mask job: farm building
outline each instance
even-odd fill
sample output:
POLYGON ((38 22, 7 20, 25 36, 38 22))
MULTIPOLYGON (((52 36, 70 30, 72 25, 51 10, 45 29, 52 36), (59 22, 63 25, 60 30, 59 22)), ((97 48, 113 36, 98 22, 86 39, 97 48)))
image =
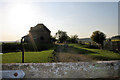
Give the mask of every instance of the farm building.
POLYGON ((109 50, 119 51, 120 53, 120 35, 116 35, 118 36, 113 36, 113 37, 105 41, 104 42, 104 49, 109 50))
POLYGON ((50 39, 50 35, 51 31, 43 24, 38 24, 34 27, 31 27, 29 31, 29 34, 24 37, 24 41, 28 43, 32 43, 32 42, 40 44, 38 43, 50 43, 51 42, 50 39))

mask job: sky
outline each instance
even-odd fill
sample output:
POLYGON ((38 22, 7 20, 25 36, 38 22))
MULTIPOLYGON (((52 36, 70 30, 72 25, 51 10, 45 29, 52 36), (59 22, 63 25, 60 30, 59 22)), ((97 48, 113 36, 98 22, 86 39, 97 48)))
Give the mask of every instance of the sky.
POLYGON ((14 41, 19 39, 23 36, 29 33, 30 27, 34 27, 35 26, 39 23, 43 23, 47 28, 51 30, 51 35, 53 35, 53 37, 58 30, 66 31, 69 36, 77 34, 79 38, 88 38, 93 34, 91 33, 97 30, 98 30, 104 33, 105 33, 108 38, 118 34, 118 2, 26 2, 28 1, 24 2, 2 2, 1 0, 0 5, 0 41, 14 41))

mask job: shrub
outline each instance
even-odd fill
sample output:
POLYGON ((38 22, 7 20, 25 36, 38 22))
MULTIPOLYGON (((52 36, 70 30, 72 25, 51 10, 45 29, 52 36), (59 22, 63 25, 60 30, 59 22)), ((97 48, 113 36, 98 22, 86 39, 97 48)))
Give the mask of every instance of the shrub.
MULTIPOLYGON (((27 51, 38 51, 47 50, 53 48, 55 48, 56 45, 54 44, 38 44, 34 45, 26 43, 24 43, 24 50, 27 51)), ((16 52, 21 51, 21 47, 20 43, 2 43, 2 53, 12 52, 16 52)))
POLYGON ((96 49, 100 49, 98 45, 87 45, 86 48, 96 49))
POLYGON ((53 48, 55 48, 56 45, 54 44, 38 44, 34 45, 26 43, 24 45, 24 50, 27 51, 38 51, 47 50, 53 48))
POLYGON ((19 43, 13 42, 15 43, 2 43, 2 53, 11 52, 15 52, 20 51, 20 43, 19 43))

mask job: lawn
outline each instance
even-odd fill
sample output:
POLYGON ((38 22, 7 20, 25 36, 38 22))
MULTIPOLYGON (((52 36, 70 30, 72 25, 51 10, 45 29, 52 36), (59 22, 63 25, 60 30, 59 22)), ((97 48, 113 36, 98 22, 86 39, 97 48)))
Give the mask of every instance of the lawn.
MULTIPOLYGON (((51 61, 51 59, 47 57, 52 57, 52 54, 53 50, 44 50, 46 51, 34 52, 25 52, 25 63, 46 63, 51 61)), ((22 53, 20 52, 12 52, 8 53, 2 54, 2 63, 21 63, 22 59, 22 53)))
POLYGON ((120 54, 110 51, 107 50, 95 49, 86 48, 86 45, 74 44, 69 44, 69 46, 71 46, 75 48, 80 54, 86 55, 93 59, 94 60, 120 60, 120 54))

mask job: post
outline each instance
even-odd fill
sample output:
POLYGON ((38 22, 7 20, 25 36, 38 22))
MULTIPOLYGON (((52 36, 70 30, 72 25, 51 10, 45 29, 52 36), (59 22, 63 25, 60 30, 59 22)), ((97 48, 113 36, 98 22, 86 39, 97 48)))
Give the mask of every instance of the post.
POLYGON ((21 45, 22 57, 22 63, 24 63, 24 48, 23 41, 24 37, 22 37, 21 40, 21 45))

